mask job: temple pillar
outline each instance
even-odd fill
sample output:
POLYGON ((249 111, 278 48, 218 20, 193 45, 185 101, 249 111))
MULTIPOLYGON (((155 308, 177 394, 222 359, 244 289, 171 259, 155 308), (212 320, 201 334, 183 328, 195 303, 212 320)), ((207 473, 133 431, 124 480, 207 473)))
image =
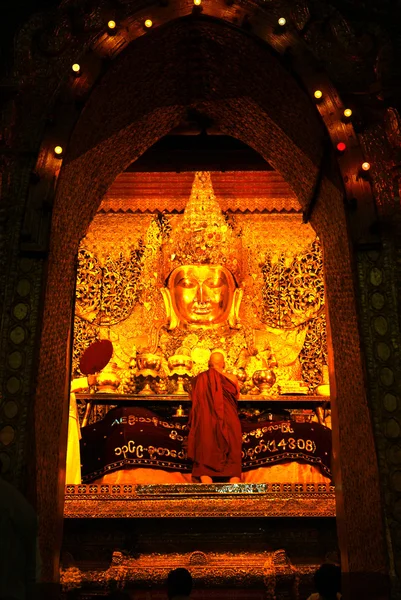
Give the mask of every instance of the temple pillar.
POLYGON ((363 292, 357 284, 357 255, 353 254, 345 213, 340 209, 341 197, 326 190, 325 206, 323 199, 318 203, 314 217, 315 226, 322 239, 324 262, 327 320, 328 324, 329 360, 333 434, 333 470, 335 483, 337 527, 345 589, 345 600, 358 597, 362 585, 364 597, 374 600, 388 597, 388 558, 386 544, 386 531, 382 510, 383 502, 372 415, 369 403, 370 397, 366 379, 366 363, 361 348, 360 328, 365 316, 360 303, 363 292), (330 194, 332 198, 330 205, 326 202, 330 194))

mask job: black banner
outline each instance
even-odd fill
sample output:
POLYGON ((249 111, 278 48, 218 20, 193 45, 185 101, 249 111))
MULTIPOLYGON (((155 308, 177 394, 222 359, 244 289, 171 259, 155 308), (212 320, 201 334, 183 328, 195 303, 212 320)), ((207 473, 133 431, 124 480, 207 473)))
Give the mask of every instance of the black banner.
MULTIPOLYGON (((142 407, 125 407, 112 409, 103 420, 82 429, 81 450, 82 476, 83 482, 89 482, 117 469, 136 467, 146 467, 185 472, 191 472, 191 464, 186 455, 186 442, 188 431, 186 420, 162 417, 142 407)), ((243 434, 243 456, 242 465, 244 471, 277 463, 294 460, 318 466, 324 475, 331 476, 330 466, 331 448, 331 430, 317 423, 296 423, 292 421, 277 421, 255 422, 244 420, 242 424, 243 434)))

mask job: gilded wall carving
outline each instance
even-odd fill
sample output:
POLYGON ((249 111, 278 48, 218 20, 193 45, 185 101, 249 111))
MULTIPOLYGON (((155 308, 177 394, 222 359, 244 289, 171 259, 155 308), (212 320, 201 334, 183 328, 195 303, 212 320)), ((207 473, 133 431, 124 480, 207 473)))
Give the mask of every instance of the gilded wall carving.
POLYGON ((303 254, 291 257, 289 253, 281 255, 275 262, 272 257, 268 257, 262 268, 262 272, 265 284, 262 293, 263 302, 262 309, 262 318, 263 322, 273 327, 286 328, 290 329, 301 324, 307 328, 304 344, 299 356, 302 367, 302 377, 309 385, 312 390, 322 382, 323 365, 327 365, 326 319, 324 311, 324 279, 322 253, 319 242, 316 238, 303 254))
POLYGON ((205 585, 211 587, 237 586, 248 588, 256 585, 265 587, 265 599, 275 600, 278 586, 281 592, 283 588, 294 598, 299 599, 298 586, 300 576, 311 569, 295 568, 283 549, 270 552, 250 553, 211 553, 205 554, 201 552, 162 554, 153 553, 136 558, 127 557, 120 551, 114 551, 110 567, 102 571, 82 571, 74 565, 61 572, 61 581, 65 591, 81 588, 107 590, 114 586, 121 588, 135 581, 136 585, 164 586, 169 570, 184 566, 191 572, 195 585, 205 585))
MULTIPOLYGON (((160 356, 161 366, 158 371, 158 380, 163 380, 159 393, 173 392, 170 357, 180 352, 189 355, 192 365, 187 373, 193 375, 205 368, 211 349, 220 348, 225 352, 229 369, 241 368, 248 375, 242 393, 251 393, 253 372, 276 363, 277 382, 272 386, 271 394, 279 394, 281 386, 294 384, 312 395, 323 381, 327 355, 324 303, 323 265, 319 240, 309 225, 301 225, 301 216, 296 214, 225 214, 217 232, 208 234, 209 248, 217 247, 219 256, 211 258, 236 274, 240 290, 233 295, 239 311, 235 319, 239 326, 191 329, 170 324, 164 289, 175 261, 192 262, 196 247, 186 246, 182 214, 98 214, 81 244, 79 254, 74 331, 74 349, 73 376, 80 377, 79 358, 87 347, 96 339, 108 337, 114 345, 113 368, 119 379, 119 392, 139 392, 135 359, 142 351, 155 352, 160 356), (234 236, 226 249, 220 235, 234 236)), ((188 239, 197 243, 188 228, 188 239)), ((105 408, 98 407, 102 415, 105 408)))

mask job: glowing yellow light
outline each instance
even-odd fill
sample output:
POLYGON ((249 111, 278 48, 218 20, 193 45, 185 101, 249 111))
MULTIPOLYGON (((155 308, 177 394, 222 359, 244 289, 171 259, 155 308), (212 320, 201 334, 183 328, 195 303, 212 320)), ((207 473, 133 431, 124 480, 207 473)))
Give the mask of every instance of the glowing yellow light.
POLYGON ((108 25, 107 23, 108 28, 112 30, 116 28, 116 22, 113 20, 108 21, 108 25))
POLYGON ((323 95, 322 91, 320 90, 315 90, 314 95, 315 99, 321 99, 323 95))
POLYGON ((348 118, 352 116, 352 110, 348 108, 347 107, 344 111, 344 116, 348 118))
POLYGON ((362 164, 362 168, 365 172, 366 171, 370 170, 370 166, 371 166, 369 162, 365 162, 363 163, 362 164))
POLYGON ((286 24, 286 19, 283 17, 282 17, 278 19, 278 24, 281 26, 285 26, 286 24))
POLYGON ((75 74, 79 74, 81 69, 80 65, 76 63, 72 65, 72 70, 75 74))
POLYGON ((62 154, 63 150, 64 149, 60 146, 56 146, 54 149, 54 153, 58 156, 60 156, 62 154))
POLYGON ((193 0, 194 4, 194 5, 198 6, 201 5, 202 0, 193 0))
POLYGON ((146 28, 148 28, 152 27, 153 23, 152 20, 148 19, 146 19, 144 24, 146 28))

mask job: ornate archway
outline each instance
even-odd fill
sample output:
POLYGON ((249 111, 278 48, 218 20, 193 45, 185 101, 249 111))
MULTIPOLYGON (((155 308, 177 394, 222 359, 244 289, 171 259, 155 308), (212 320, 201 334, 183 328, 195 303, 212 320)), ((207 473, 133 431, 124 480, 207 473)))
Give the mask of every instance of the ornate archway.
MULTIPOLYGON (((307 96, 290 77, 272 53, 241 33, 216 22, 187 22, 183 20, 171 24, 129 48, 109 70, 91 96, 74 129, 60 174, 53 213, 35 412, 37 465, 46 464, 46 471, 37 468, 38 511, 48 515, 46 526, 46 560, 55 552, 49 526, 57 527, 57 513, 52 505, 55 494, 59 499, 58 512, 62 509, 63 489, 58 480, 49 478, 49 473, 59 473, 63 466, 63 456, 51 452, 51 448, 64 445, 66 432, 66 383, 65 378, 75 273, 75 257, 79 243, 103 195, 117 175, 154 143, 180 122, 189 106, 214 119, 223 132, 235 136, 255 149, 281 172, 296 193, 306 212, 312 198, 323 155, 324 131, 307 96), (157 59, 161 48, 168 60, 162 63, 157 59), (50 418, 52 426, 45 436, 39 434, 46 430, 50 418), (226 66, 222 72, 215 67, 220 61, 226 66), (50 387, 53 391, 51 404, 48 393, 50 387), (235 60, 231 52, 236 47, 235 60)), ((334 442, 337 464, 339 530, 345 568, 357 570, 369 569, 368 564, 364 565, 367 538, 376 540, 369 559, 369 565, 374 551, 383 568, 383 546, 376 543, 382 536, 380 515, 373 515, 369 507, 380 505, 377 466, 370 458, 375 451, 364 387, 363 365, 361 360, 352 264, 344 205, 344 196, 336 169, 330 169, 323 174, 312 222, 323 243, 329 318, 332 332, 332 386, 336 391, 336 422, 334 442), (363 468, 370 481, 369 494, 363 484, 357 492, 359 465, 354 467, 346 457, 358 454, 366 458, 363 468), (365 540, 365 552, 360 553, 360 539, 365 540), (355 537, 356 528, 362 537, 355 537)))
MULTIPOLYGON (((47 263, 45 299, 34 411, 34 434, 35 452, 32 465, 36 470, 35 490, 39 513, 47 516, 43 541, 46 576, 49 580, 57 577, 58 563, 56 539, 60 540, 63 497, 63 473, 67 418, 67 370, 71 329, 76 255, 78 245, 105 192, 119 173, 182 120, 188 108, 195 109, 216 121, 222 131, 239 139, 255 149, 281 173, 294 190, 323 243, 325 263, 328 314, 332 332, 331 351, 331 387, 336 390, 334 440, 337 463, 337 499, 339 530, 344 569, 349 571, 386 570, 378 475, 372 427, 366 396, 358 326, 353 262, 341 179, 337 170, 326 160, 320 183, 319 177, 324 155, 326 133, 308 96, 283 66, 274 51, 244 29, 240 30, 215 19, 194 17, 171 22, 139 38, 116 57, 85 102, 85 84, 79 94, 85 107, 78 106, 70 90, 62 89, 57 113, 72 119, 79 116, 67 147, 58 180, 52 217, 49 258, 47 263), (349 457, 361 456, 358 466, 349 457), (359 477, 362 468, 365 480, 359 477)), ((54 173, 54 159, 44 159, 43 173, 54 173)), ((44 145, 46 152, 59 134, 54 130, 46 137, 44 145)))

